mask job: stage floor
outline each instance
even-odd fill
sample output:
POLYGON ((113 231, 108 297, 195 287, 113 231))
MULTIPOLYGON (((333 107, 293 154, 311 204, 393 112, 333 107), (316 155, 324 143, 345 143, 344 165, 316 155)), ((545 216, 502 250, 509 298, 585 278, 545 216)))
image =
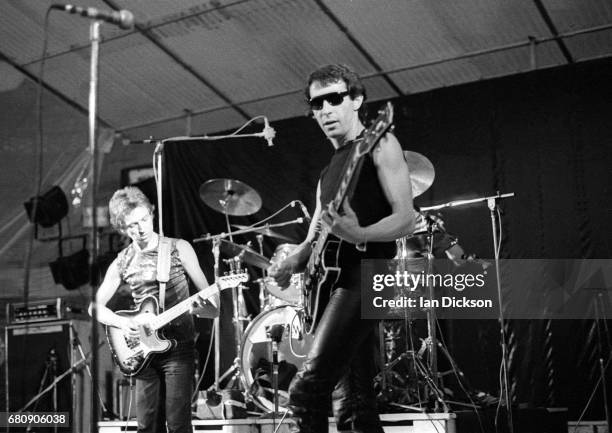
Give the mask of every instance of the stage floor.
MULTIPOLYGON (((486 412, 480 412, 482 425, 476 422, 473 411, 469 412, 460 411, 456 413, 408 413, 380 414, 385 433, 483 433, 495 432, 495 428, 487 417, 486 412)), ((513 411, 515 423, 514 432, 519 433, 609 433, 605 421, 582 421, 579 425, 574 421, 567 421, 565 408, 541 408, 517 411, 513 411)), ((272 419, 254 418, 227 420, 214 419, 202 420, 193 420, 194 433, 200 432, 215 433, 274 433, 279 420, 274 424, 272 419)), ((128 421, 99 421, 99 433, 109 433, 136 432, 136 420, 128 421)), ((288 433, 288 422, 286 419, 278 429, 277 433, 288 433)), ((336 433, 335 422, 330 418, 329 433, 336 433)), ((502 425, 499 431, 507 431, 502 425)))
MULTIPOLYGON (((416 413, 414 414, 380 414, 385 433, 456 433, 455 421, 456 415, 452 413, 438 413, 424 414, 416 413)), ((221 433, 274 433, 273 419, 255 418, 231 420, 193 420, 194 432, 221 433)), ((127 421, 127 429, 125 421, 100 421, 99 426, 99 433, 113 433, 132 432, 136 431, 136 421, 127 421)), ((288 421, 285 420, 276 433, 288 433, 288 421)), ((330 426, 329 433, 336 433, 334 418, 330 418, 330 426)))

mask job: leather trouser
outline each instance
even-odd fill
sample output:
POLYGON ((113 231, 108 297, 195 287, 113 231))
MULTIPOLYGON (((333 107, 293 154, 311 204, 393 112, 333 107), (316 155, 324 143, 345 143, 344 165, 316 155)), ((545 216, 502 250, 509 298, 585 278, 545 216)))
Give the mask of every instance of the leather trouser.
POLYGON ((329 431, 327 416, 331 396, 333 412, 339 432, 383 433, 376 407, 376 399, 373 387, 373 380, 376 370, 374 360, 376 344, 375 321, 361 319, 360 291, 339 288, 334 291, 317 327, 313 344, 302 371, 296 375, 289 389, 289 404, 297 424, 297 431, 301 433, 321 433, 329 431))

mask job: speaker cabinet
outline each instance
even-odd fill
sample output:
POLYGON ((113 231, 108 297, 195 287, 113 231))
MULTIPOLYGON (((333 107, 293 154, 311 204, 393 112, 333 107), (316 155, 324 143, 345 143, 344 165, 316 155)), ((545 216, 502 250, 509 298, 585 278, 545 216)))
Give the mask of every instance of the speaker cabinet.
MULTIPOLYGON (((39 393, 52 384, 55 378, 65 375, 53 388, 27 407, 26 411, 47 412, 68 412, 70 417, 70 428, 58 428, 59 432, 89 433, 91 418, 91 393, 92 383, 89 371, 91 346, 90 342, 91 326, 90 321, 80 320, 62 320, 7 326, 5 330, 6 354, 6 379, 7 411, 18 411, 28 404, 39 393), (88 358, 83 362, 83 355, 88 358)), ((112 362, 110 352, 107 348, 103 331, 100 326, 99 337, 98 388, 104 402, 107 386, 106 382, 107 372, 112 371, 112 362)), ((35 427, 30 431, 38 433, 54 432, 53 427, 35 427)), ((112 405, 112 400, 103 403, 112 405)))

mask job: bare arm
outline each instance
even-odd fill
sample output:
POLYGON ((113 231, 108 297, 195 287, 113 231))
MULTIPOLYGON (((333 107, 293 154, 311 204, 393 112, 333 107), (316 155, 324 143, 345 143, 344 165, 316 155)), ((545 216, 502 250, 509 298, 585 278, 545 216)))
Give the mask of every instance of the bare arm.
MULTIPOLYGON (((199 291, 204 289, 209 286, 208 282, 199 264, 196 253, 191 245, 185 240, 179 239, 176 244, 180 259, 183 267, 194 284, 199 291)), ((211 297, 195 305, 194 313, 200 317, 204 317, 211 318, 219 315, 219 311, 220 299, 218 293, 211 297)))
POLYGON ((297 246, 285 260, 279 263, 273 264, 268 270, 268 274, 276 280, 280 287, 287 287, 289 283, 292 274, 302 271, 311 253, 311 245, 317 233, 317 225, 322 211, 320 201, 321 189, 320 182, 317 186, 316 201, 316 206, 305 240, 297 246))
MULTIPOLYGON (((137 325, 127 318, 118 315, 111 311, 106 305, 116 292, 122 282, 120 277, 116 258, 109 267, 102 283, 96 293, 96 306, 97 320, 106 325, 123 329, 124 333, 137 335, 137 325)), ((89 315, 93 314, 91 305, 89 308, 89 315)))
POLYGON ((317 234, 317 225, 320 218, 321 212, 320 198, 321 192, 320 181, 317 186, 316 197, 316 205, 305 240, 296 247, 288 258, 292 257, 292 263, 294 267, 293 271, 298 272, 302 270, 310 255, 311 251, 311 245, 317 234))

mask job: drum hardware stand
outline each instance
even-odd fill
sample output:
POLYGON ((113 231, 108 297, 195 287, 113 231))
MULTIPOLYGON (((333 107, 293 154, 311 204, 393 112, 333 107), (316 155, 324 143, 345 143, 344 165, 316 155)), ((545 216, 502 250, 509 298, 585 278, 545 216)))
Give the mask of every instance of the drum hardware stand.
MULTIPOLYGON (((241 373, 240 362, 239 358, 242 333, 242 326, 241 322, 251 320, 247 317, 238 316, 238 313, 244 309, 244 299, 242 295, 242 287, 238 288, 232 288, 232 294, 234 333, 236 351, 236 356, 231 366, 221 375, 220 372, 220 320, 217 316, 213 322, 213 330, 215 345, 215 380, 212 386, 206 390, 207 398, 211 405, 218 405, 221 400, 219 393, 220 389, 220 383, 233 374, 233 376, 228 385, 232 386, 236 381, 240 387, 239 377, 241 373)), ((213 247, 215 281, 220 277, 219 263, 220 249, 219 247, 220 241, 226 235, 212 237, 213 247)), ((229 264, 232 272, 241 270, 241 259, 238 257, 223 261, 229 264)))
MULTIPOLYGON (((221 400, 220 393, 220 382, 224 380, 233 373, 240 374, 239 357, 239 350, 242 331, 238 334, 238 326, 241 326, 239 321, 235 319, 237 317, 236 312, 238 312, 236 287, 232 289, 233 317, 235 328, 235 339, 237 347, 237 355, 232 364, 222 375, 220 372, 220 317, 213 318, 214 357, 214 384, 206 390, 207 400, 210 405, 218 405, 221 400)), ((230 237, 234 234, 242 234, 238 232, 249 232, 252 230, 244 230, 231 233, 223 233, 219 235, 208 235, 200 238, 194 239, 194 243, 211 240, 212 242, 212 249, 214 261, 214 271, 216 282, 220 276, 220 241, 226 237, 230 237)), ((235 377, 232 381, 234 383, 235 377)))
MULTIPOLYGON (((444 395, 439 386, 439 382, 437 360, 437 332, 436 325, 437 319, 433 302, 434 296, 434 288, 429 278, 426 278, 426 283, 427 295, 430 302, 430 306, 427 310, 427 323, 428 335, 425 341, 429 355, 428 360, 428 371, 420 371, 431 388, 430 392, 426 392, 426 395, 432 394, 436 396, 434 411, 439 412, 442 406, 443 413, 450 411, 444 400, 444 395)), ((434 232, 438 224, 430 219, 426 219, 427 225, 427 245, 426 262, 425 277, 432 274, 434 257, 433 252, 434 236, 434 232)))
MULTIPOLYGON (((242 292, 242 286, 232 288, 232 297, 234 333, 236 352, 236 356, 232 364, 221 376, 220 373, 220 317, 215 318, 213 325, 215 344, 215 380, 213 386, 207 390, 208 399, 215 402, 220 400, 219 392, 220 388, 220 382, 224 380, 233 373, 234 373, 228 384, 231 388, 236 382, 240 388, 240 382, 238 379, 241 373, 240 362, 239 358, 242 335, 242 322, 250 320, 250 318, 239 316, 244 308, 244 300, 242 292)), ((227 237, 233 242, 233 234, 239 234, 231 232, 227 207, 228 203, 227 200, 220 200, 222 207, 228 233, 224 233, 220 235, 212 237, 213 245, 214 266, 215 280, 220 277, 219 263, 220 249, 220 239, 227 237)), ((239 255, 229 260, 223 260, 229 265, 232 272, 241 270, 241 260, 240 256, 244 251, 239 255)))
MULTIPOLYGON (((234 375, 230 382, 233 384, 241 375, 240 359, 241 343, 243 332, 241 322, 250 321, 249 317, 240 316, 239 312, 244 310, 244 298, 241 291, 244 286, 232 289, 234 333, 237 355, 232 365, 222 375, 220 372, 220 337, 219 318, 215 318, 213 324, 213 330, 215 342, 215 381, 213 385, 206 390, 207 400, 212 404, 217 405, 220 400, 219 389, 220 391, 220 382, 224 381, 229 375, 234 375)), ((255 226, 233 231, 230 231, 229 219, 227 209, 227 201, 221 201, 224 211, 228 232, 215 235, 208 234, 192 241, 195 243, 206 241, 212 241, 212 246, 214 261, 215 280, 220 276, 219 262, 220 264, 220 243, 222 239, 229 238, 233 243, 233 235, 240 235, 254 232, 260 228, 255 226)), ((266 224, 267 228, 277 227, 304 222, 302 217, 293 220, 275 224, 266 224)), ((240 256, 245 253, 243 251, 238 257, 237 263, 233 259, 225 260, 233 270, 240 262, 240 256)), ((263 245, 258 235, 258 237, 261 252, 263 245)), ((238 379, 238 386, 242 387, 241 383, 238 379)))
MULTIPOLYGON (((444 394, 440 387, 437 378, 441 375, 437 373, 435 377, 432 372, 422 360, 423 353, 427 350, 431 352, 431 339, 428 337, 422 340, 422 346, 418 353, 410 349, 403 352, 390 361, 385 363, 383 369, 377 376, 381 378, 382 393, 387 392, 393 388, 398 388, 398 387, 387 383, 387 376, 393 369, 396 365, 405 360, 411 360, 414 365, 414 370, 418 381, 420 379, 424 380, 426 388, 425 395, 434 397, 435 401, 435 409, 441 407, 445 413, 449 411, 444 394)), ((422 401, 419 392, 418 401, 412 405, 408 405, 390 401, 390 405, 419 412, 427 412, 426 408, 422 407, 423 403, 429 402, 429 397, 422 401)), ((402 395, 409 396, 407 386, 402 395)))
MULTIPOLYGON (((241 368, 240 358, 242 339, 244 331, 243 326, 243 322, 250 322, 251 318, 246 315, 246 308, 243 293, 245 285, 241 285, 232 288, 232 299, 234 331, 236 355, 232 365, 224 375, 226 377, 233 372, 235 373, 226 386, 231 389, 236 383, 238 388, 245 392, 246 397, 246 390, 244 390, 240 378, 242 373, 241 368)), ((236 272, 241 269, 241 261, 244 251, 237 256, 230 259, 224 260, 230 266, 231 272, 236 272)))
POLYGON ((603 289, 599 289, 598 292, 597 297, 593 299, 595 312, 595 324, 597 331, 597 343, 599 355, 598 364, 599 362, 600 378, 599 384, 601 384, 605 417, 606 417, 607 429, 610 433, 612 424, 608 401, 608 396, 606 384, 606 370, 611 361, 612 349, 609 338, 610 336, 609 331, 605 317, 605 309, 603 301, 603 289), (603 322, 603 332, 605 332, 608 345, 608 360, 604 365, 604 354, 602 340, 603 340, 602 331, 600 328, 600 322, 603 322))
MULTIPOLYGON (((260 288, 259 294, 260 312, 266 310, 267 301, 267 297, 265 289, 265 279, 267 276, 267 270, 262 269, 261 274, 261 279, 256 280, 259 284, 259 290, 260 288)), ((263 234, 257 234, 256 237, 258 244, 259 248, 259 252, 262 256, 264 255, 263 250, 263 234)))
POLYGON ((429 210, 436 210, 447 207, 453 207, 486 201, 490 211, 493 239, 493 243, 495 263, 497 291, 499 305, 500 341, 502 352, 502 386, 500 391, 503 395, 505 402, 509 432, 514 433, 513 420, 509 386, 508 367, 508 351, 505 324, 505 319, 503 315, 503 302, 501 290, 500 261, 500 241, 498 238, 498 224, 500 224, 497 215, 499 211, 498 200, 516 196, 513 192, 501 194, 498 190, 497 195, 465 200, 461 200, 428 207, 420 208, 424 211, 429 210))
MULTIPOLYGON (((427 338, 423 339, 421 348, 416 355, 414 350, 406 350, 395 359, 383 364, 383 370, 381 374, 381 382, 384 393, 388 388, 386 377, 387 372, 404 359, 412 359, 417 375, 424 379, 426 388, 425 387, 426 402, 432 395, 434 399, 434 411, 447 413, 449 409, 445 401, 443 392, 440 387, 437 365, 437 345, 436 316, 433 302, 434 296, 434 286, 426 276, 431 274, 433 269, 433 243, 434 233, 438 223, 430 218, 426 218, 427 228, 427 251, 425 255, 426 268, 424 272, 426 284, 426 290, 430 305, 427 309, 426 315, 427 325, 427 338), (420 359, 426 349, 428 356, 426 366, 420 359)), ((397 243, 401 250, 397 257, 401 262, 406 260, 406 245, 405 240, 401 239, 397 243)), ((395 403, 391 404, 402 408, 425 412, 421 405, 424 401, 417 401, 418 406, 411 406, 395 403)), ((409 320, 405 316, 403 320, 409 320)))
POLYGON ((299 224, 304 222, 304 218, 300 217, 292 220, 279 223, 271 224, 266 224, 263 226, 251 226, 241 229, 237 230, 227 233, 223 233, 216 235, 206 234, 201 237, 193 239, 193 243, 196 243, 208 241, 212 241, 224 239, 229 237, 231 241, 233 235, 239 235, 251 233, 255 232, 262 228, 272 228, 281 227, 293 224, 299 224))
POLYGON ((427 363, 426 367, 421 361, 420 357, 412 351, 403 354, 396 360, 411 355, 417 372, 425 381, 426 386, 425 391, 425 395, 427 399, 431 396, 435 397, 434 404, 434 412, 449 412, 449 408, 445 401, 443 392, 440 387, 437 360, 437 336, 436 323, 437 319, 433 302, 434 296, 434 287, 430 280, 427 276, 432 273, 434 256, 433 253, 434 233, 439 224, 435 221, 426 217, 427 229, 427 251, 425 257, 426 268, 424 273, 426 284, 426 290, 430 305, 426 312, 427 328, 427 336, 423 341, 423 345, 419 351, 418 355, 421 355, 426 349, 428 354, 427 363))

